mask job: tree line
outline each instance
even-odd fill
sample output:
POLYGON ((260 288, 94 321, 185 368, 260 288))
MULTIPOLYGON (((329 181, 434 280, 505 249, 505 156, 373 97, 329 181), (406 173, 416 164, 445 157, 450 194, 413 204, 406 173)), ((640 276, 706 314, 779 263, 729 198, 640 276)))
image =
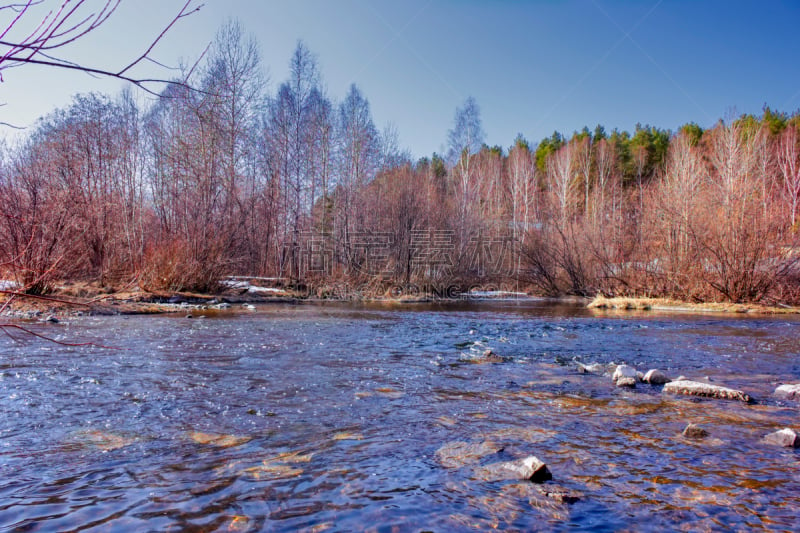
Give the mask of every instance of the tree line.
POLYGON ((568 137, 557 132, 533 145, 520 135, 509 149, 485 145, 478 104, 471 98, 456 110, 445 153, 414 161, 399 146, 395 129, 375 127, 366 96, 353 84, 339 103, 327 96, 316 57, 301 41, 289 60, 289 77, 270 92, 263 72, 257 44, 235 21, 222 26, 203 63, 182 78, 191 82, 168 85, 156 101, 142 105, 129 90, 114 98, 97 94, 77 95, 69 106, 46 115, 24 139, 3 148, 0 173, 0 275, 18 281, 29 293, 45 293, 61 280, 93 281, 105 285, 137 285, 146 290, 215 291, 227 275, 268 277, 324 296, 339 284, 357 284, 377 294, 399 287, 519 286, 538 294, 666 296, 691 300, 767 301, 794 303, 800 301, 797 236, 800 196, 800 116, 764 108, 763 115, 730 117, 707 130, 690 123, 673 132, 638 124, 633 133, 584 128, 568 137))

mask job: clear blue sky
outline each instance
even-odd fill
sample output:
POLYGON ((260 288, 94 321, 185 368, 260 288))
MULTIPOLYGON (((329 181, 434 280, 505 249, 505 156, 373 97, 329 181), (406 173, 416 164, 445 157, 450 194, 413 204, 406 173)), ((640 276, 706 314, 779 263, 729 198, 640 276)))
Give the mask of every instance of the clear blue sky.
MULTIPOLYGON (((456 107, 472 94, 480 105, 488 143, 509 146, 519 132, 535 143, 555 130, 568 134, 587 125, 632 130, 637 122, 673 129, 691 120, 708 127, 731 112, 759 113, 764 104, 789 112, 800 108, 800 39, 796 38, 800 16, 800 1, 588 0, 403 0, 206 0, 201 12, 181 22, 154 53, 164 63, 192 62, 227 18, 237 18, 259 41, 272 90, 287 76, 289 57, 299 38, 318 56, 329 97, 342 99, 350 83, 356 83, 369 99, 378 128, 391 121, 398 128, 401 142, 416 158, 442 149, 456 107)), ((0 91, 0 120, 26 125, 57 106, 65 105, 73 93, 94 90, 117 93, 123 85, 71 73, 27 67, 6 72, 0 91)), ((113 67, 136 55, 183 0, 125 0, 118 14, 104 29, 74 47, 73 59, 113 67)))

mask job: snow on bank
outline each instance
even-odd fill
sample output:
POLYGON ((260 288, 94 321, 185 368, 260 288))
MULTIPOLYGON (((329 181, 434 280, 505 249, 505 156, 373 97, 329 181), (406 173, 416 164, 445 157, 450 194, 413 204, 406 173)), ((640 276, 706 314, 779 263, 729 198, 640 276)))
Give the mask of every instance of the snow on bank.
POLYGON ((502 291, 500 290, 491 291, 471 290, 465 296, 469 298, 484 299, 528 299, 531 297, 523 292, 502 291))
POLYGON ((251 282, 232 279, 228 279, 220 282, 221 286, 231 289, 245 290, 251 294, 260 294, 281 295, 285 294, 285 290, 271 287, 265 287, 251 284, 251 282))
POLYGON ((13 281, 9 280, 0 280, 0 290, 10 291, 19 289, 19 284, 13 281))

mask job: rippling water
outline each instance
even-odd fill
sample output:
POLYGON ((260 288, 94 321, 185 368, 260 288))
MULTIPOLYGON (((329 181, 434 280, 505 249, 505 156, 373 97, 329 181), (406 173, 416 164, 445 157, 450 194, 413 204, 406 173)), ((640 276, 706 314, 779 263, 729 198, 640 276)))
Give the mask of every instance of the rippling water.
POLYGON ((468 304, 396 306, 334 304, 263 306, 257 312, 211 312, 203 319, 172 316, 84 317, 35 328, 58 338, 106 343, 121 349, 69 348, 31 339, 18 344, 0 335, 0 529, 24 531, 362 531, 455 531, 475 529, 541 530, 796 529, 800 512, 800 452, 763 444, 760 438, 777 429, 800 426, 797 402, 779 402, 770 397, 777 384, 800 382, 800 322, 794 318, 623 316, 593 315, 583 309, 532 302, 489 302, 468 304), (673 377, 681 374, 743 389, 758 399, 756 404, 672 397, 642 383, 634 390, 615 389, 609 376, 579 374, 576 363, 629 363, 644 371, 655 366, 673 377), (555 479, 545 485, 580 496, 573 504, 547 496, 535 484, 481 480, 474 467, 533 454, 546 461, 555 479), (445 463, 436 452, 453 441, 492 448, 493 452, 462 466, 445 463), (703 441, 685 440, 680 433, 689 421, 702 425, 712 435, 703 441), (475 356, 489 348, 507 361, 475 365, 475 356))

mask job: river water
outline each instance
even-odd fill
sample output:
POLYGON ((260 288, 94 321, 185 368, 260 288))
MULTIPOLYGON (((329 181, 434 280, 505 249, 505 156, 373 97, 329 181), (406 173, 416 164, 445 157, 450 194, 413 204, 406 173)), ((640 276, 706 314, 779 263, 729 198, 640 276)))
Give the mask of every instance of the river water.
POLYGON ((237 309, 189 319, 182 316, 81 317, 32 328, 61 340, 98 342, 119 349, 71 348, 28 338, 19 343, 0 335, 0 531, 336 531, 593 530, 796 530, 800 514, 800 451, 764 444, 763 435, 788 426, 800 431, 799 404, 771 397, 777 384, 800 382, 800 321, 796 318, 593 314, 582 308, 529 300, 429 305, 314 304, 261 306, 254 312, 237 309), (628 363, 640 369, 659 368, 672 377, 681 374, 745 390, 757 400, 754 404, 670 396, 654 386, 640 384, 633 390, 615 388, 609 376, 578 373, 578 363, 628 363), (482 465, 534 455, 547 463, 554 479, 542 485, 511 481, 487 481, 476 474, 482 465), (711 433, 705 440, 686 440, 680 433, 692 421, 711 433), (487 450, 472 457, 450 458, 443 452, 454 447, 487 450), (477 363, 486 348, 505 361, 477 363))

